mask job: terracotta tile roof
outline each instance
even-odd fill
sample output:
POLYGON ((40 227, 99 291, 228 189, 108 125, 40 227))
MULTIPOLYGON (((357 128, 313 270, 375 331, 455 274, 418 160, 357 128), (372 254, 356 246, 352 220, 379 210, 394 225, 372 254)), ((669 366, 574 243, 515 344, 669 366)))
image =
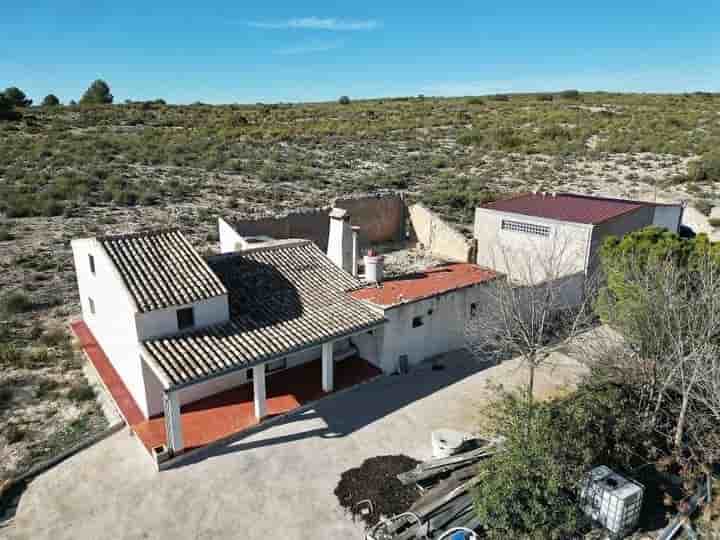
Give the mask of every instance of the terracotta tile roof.
POLYGON ((587 224, 598 224, 618 216, 649 206, 669 206, 655 203, 608 198, 566 193, 551 194, 531 193, 489 203, 481 206, 483 208, 524 215, 587 224))
POLYGON ((308 240, 263 248, 247 252, 227 254, 209 258, 208 263, 229 290, 231 318, 230 322, 161 339, 150 340, 143 343, 149 358, 161 372, 168 387, 177 387, 252 365, 383 324, 384 318, 377 312, 349 295, 346 291, 359 285, 358 280, 333 264, 317 246, 308 240))
POLYGON ((227 290, 205 261, 178 230, 155 230, 146 232, 124 235, 99 237, 98 241, 110 257, 140 311, 145 312, 194 302, 226 294, 227 290))
POLYGON ((443 266, 426 270, 426 271, 385 281, 378 286, 370 286, 351 292, 354 298, 367 301, 380 306, 389 307, 438 295, 477 284, 493 280, 497 275, 494 271, 469 263, 457 263, 443 266))

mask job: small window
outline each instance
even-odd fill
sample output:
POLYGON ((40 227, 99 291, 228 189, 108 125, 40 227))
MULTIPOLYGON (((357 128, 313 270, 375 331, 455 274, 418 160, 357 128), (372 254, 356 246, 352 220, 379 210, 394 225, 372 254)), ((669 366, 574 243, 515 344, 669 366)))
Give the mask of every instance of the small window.
POLYGON ((477 303, 471 303, 470 306, 470 317, 474 318, 477 314, 477 303))
POLYGON ((281 359, 270 362, 266 365, 266 371, 269 373, 281 370, 286 369, 287 365, 287 358, 281 358, 281 359))
POLYGON ((92 298, 88 298, 88 302, 90 311, 91 314, 95 315, 96 311, 95 306, 95 304, 92 298))
POLYGON ((90 270, 93 275, 95 275, 96 271, 95 264, 94 256, 92 254, 88 254, 89 264, 90 270))
POLYGON ((415 328, 423 326, 424 322, 422 316, 418 316, 413 318, 412 323, 412 327, 415 328))
POLYGON ((193 308, 184 308, 177 311, 177 317, 178 329, 181 330, 194 327, 194 313, 193 308))
POLYGON ((250 381, 253 380, 254 374, 254 370, 251 368, 246 371, 246 380, 250 381))

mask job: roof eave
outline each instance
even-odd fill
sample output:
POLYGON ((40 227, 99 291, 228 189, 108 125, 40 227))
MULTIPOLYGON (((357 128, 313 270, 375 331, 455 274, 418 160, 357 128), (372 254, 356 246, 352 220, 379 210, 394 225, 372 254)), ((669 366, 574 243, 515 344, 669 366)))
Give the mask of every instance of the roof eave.
POLYGON ((263 358, 227 368, 223 370, 215 372, 178 384, 169 383, 168 386, 164 386, 165 392, 172 392, 180 390, 227 375, 279 359, 289 355, 299 353, 316 347, 324 343, 331 341, 335 341, 346 338, 382 327, 388 321, 384 318, 380 321, 371 323, 350 331, 331 336, 324 339, 317 339, 303 345, 272 354, 263 358))

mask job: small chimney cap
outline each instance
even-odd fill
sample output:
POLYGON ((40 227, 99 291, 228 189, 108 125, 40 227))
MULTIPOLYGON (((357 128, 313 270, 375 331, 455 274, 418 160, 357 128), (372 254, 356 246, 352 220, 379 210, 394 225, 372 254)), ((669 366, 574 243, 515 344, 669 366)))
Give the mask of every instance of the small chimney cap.
POLYGON ((329 214, 330 218, 343 220, 345 219, 349 219, 349 216, 347 210, 340 208, 333 208, 329 214))

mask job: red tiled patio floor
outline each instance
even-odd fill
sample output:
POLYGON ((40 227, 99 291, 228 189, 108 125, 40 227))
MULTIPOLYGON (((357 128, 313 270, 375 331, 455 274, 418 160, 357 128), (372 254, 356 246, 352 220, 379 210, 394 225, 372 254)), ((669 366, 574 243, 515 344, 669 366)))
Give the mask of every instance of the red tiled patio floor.
POLYGON ((126 386, 89 329, 83 321, 78 321, 71 324, 71 329, 78 339, 87 356, 92 363, 104 384, 112 396, 127 424, 132 426, 146 420, 126 386))
MULTIPOLYGON (((258 424, 254 415, 253 391, 252 384, 246 384, 181 407, 181 419, 184 443, 187 450, 203 446, 258 424)), ((73 330, 79 338, 84 349, 131 426, 148 451, 166 442, 164 417, 160 415, 146 420, 104 353, 84 323, 80 322, 72 325, 73 330)), ((283 414, 326 395, 321 386, 321 360, 317 360, 267 376, 266 388, 268 417, 283 414)), ((382 371, 358 356, 335 363, 335 390, 342 390, 379 375, 382 371)))
MULTIPOLYGON (((252 384, 246 384, 181 407, 181 419, 185 448, 190 449, 200 447, 257 424, 254 413, 253 393, 252 384)), ((283 414, 326 395, 321 389, 321 363, 320 359, 267 376, 266 387, 268 417, 283 414)), ((351 357, 335 364, 335 391, 350 387, 380 374, 380 370, 359 357, 351 357)), ((134 426, 135 431, 148 449, 166 442, 164 416, 158 416, 134 426)))

